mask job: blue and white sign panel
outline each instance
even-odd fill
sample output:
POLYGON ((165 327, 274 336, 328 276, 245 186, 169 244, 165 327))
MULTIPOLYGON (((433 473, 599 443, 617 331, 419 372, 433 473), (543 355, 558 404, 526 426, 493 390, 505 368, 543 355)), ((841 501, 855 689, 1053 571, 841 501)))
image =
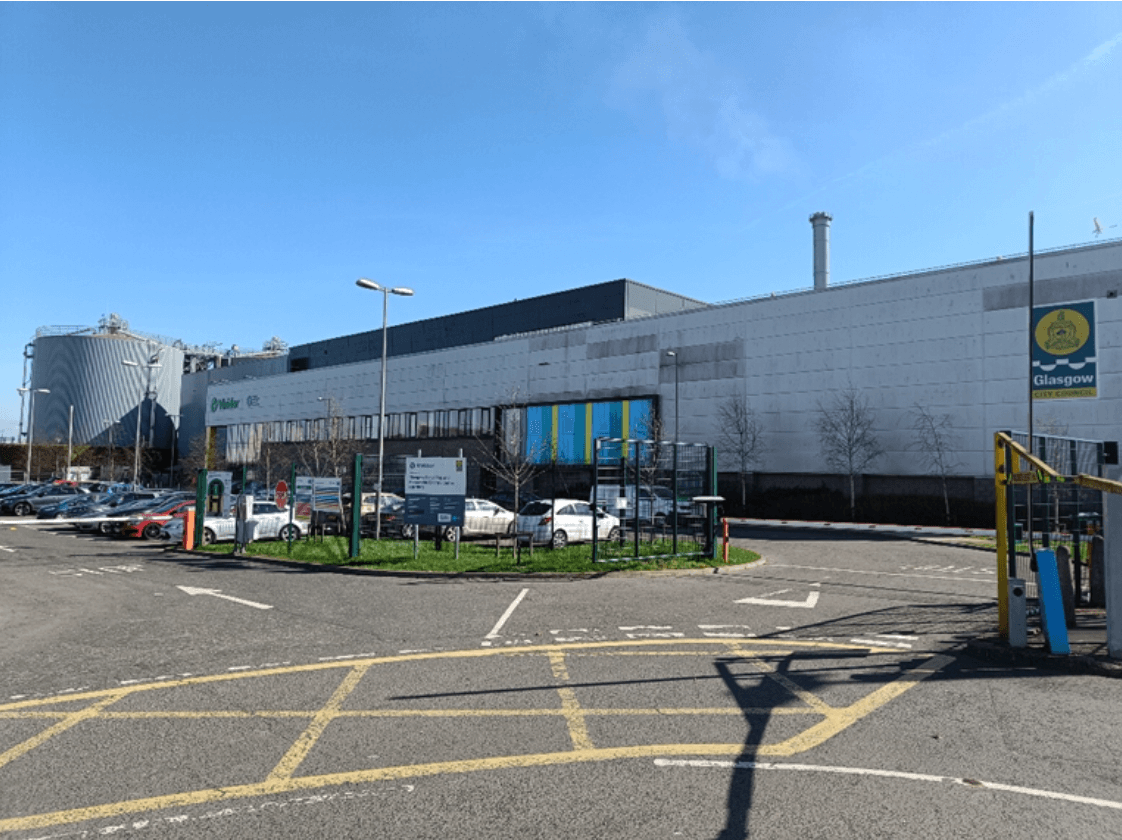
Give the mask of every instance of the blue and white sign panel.
POLYGON ((1075 303, 1033 308, 1033 322, 1032 395, 1036 400, 1098 397, 1095 304, 1093 300, 1075 303))
POLYGON ((466 487, 466 460, 462 458, 425 458, 418 457, 406 459, 405 500, 404 519, 406 524, 442 526, 463 526, 464 522, 466 487))

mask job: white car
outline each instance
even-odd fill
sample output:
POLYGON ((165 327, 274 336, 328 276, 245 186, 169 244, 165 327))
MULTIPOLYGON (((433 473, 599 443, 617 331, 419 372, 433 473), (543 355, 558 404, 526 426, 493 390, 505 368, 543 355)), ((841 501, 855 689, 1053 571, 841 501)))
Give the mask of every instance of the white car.
POLYGON ((554 548, 563 548, 570 543, 592 541, 594 522, 599 540, 617 540, 620 534, 620 522, 618 518, 599 509, 594 510, 590 502, 572 499, 536 500, 524 506, 517 517, 517 531, 522 532, 533 532, 532 540, 536 543, 549 543, 554 548))
MULTIPOLYGON (((254 504, 254 514, 248 521, 254 524, 253 540, 278 539, 287 541, 291 532, 291 539, 299 539, 305 534, 306 523, 294 518, 290 524, 288 510, 280 510, 273 502, 259 502, 254 504)), ((202 545, 207 545, 215 542, 234 541, 236 537, 236 518, 232 516, 207 516, 204 521, 202 545)), ((163 539, 181 543, 183 539, 183 520, 178 520, 167 524, 162 530, 160 535, 163 539)))

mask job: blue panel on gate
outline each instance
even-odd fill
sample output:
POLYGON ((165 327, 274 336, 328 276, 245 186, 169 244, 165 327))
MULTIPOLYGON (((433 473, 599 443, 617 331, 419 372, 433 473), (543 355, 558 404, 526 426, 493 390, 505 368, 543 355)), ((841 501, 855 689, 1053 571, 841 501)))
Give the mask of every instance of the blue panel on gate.
POLYGON ((1038 582, 1040 591, 1042 620, 1050 651, 1054 654, 1070 654, 1070 650, 1061 593, 1057 563, 1054 551, 1046 549, 1035 551, 1038 573, 1038 582))

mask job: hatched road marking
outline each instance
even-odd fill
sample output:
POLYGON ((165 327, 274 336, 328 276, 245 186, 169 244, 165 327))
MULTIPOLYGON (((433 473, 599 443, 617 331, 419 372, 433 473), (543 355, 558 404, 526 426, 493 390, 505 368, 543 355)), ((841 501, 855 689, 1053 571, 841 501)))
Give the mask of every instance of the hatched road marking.
MULTIPOLYGON (((627 759, 743 755, 743 740, 707 743, 635 743, 647 730, 629 723, 639 717, 709 716, 726 737, 751 716, 768 715, 789 722, 775 740, 752 746, 755 755, 792 756, 818 746, 896 698, 949 663, 950 657, 936 656, 888 680, 856 700, 845 691, 834 698, 831 682, 819 683, 824 651, 836 651, 848 671, 855 666, 854 657, 868 658, 869 673, 883 674, 884 656, 900 653, 885 647, 804 641, 800 640, 707 639, 648 639, 401 654, 200 676, 0 704, 0 719, 43 724, 43 730, 0 754, 0 784, 8 804, 27 796, 47 805, 62 791, 19 790, 20 780, 49 777, 53 762, 100 762, 97 739, 121 744, 121 729, 135 722, 163 721, 165 726, 196 726, 207 720, 227 721, 226 726, 265 721, 304 723, 282 757, 246 756, 261 767, 256 781, 219 777, 226 767, 222 762, 203 788, 24 814, 0 814, 0 832, 42 828, 174 808, 346 785, 502 769, 556 766, 627 759), (351 752, 318 748, 338 721, 351 728, 389 720, 455 719, 462 725, 504 718, 541 720, 541 751, 487 756, 449 754, 433 761, 353 768, 351 752), (377 698, 396 675, 392 667, 432 664, 420 677, 443 680, 440 693, 377 698), (310 708, 252 708, 253 700, 277 696, 270 680, 298 677, 320 700, 310 708), (464 685, 445 676, 458 662, 475 674, 491 662, 497 669, 481 691, 455 691, 464 685), (629 686, 646 705, 623 707, 593 703, 605 688, 617 692, 629 686), (465 708, 452 702, 473 696, 518 696, 514 706, 465 708), (504 657, 539 658, 547 668, 527 687, 525 669, 513 669, 504 657), (669 676, 648 677, 644 657, 664 658, 669 676), (248 692, 218 708, 198 707, 202 698, 225 697, 239 690, 248 692), (746 669, 729 692, 717 674, 735 666, 746 669), (68 754, 65 733, 81 729, 80 750, 68 754), (570 748, 560 750, 550 721, 563 725, 570 748), (751 707, 751 698, 774 697, 775 687, 783 688, 782 701, 751 707), (682 706, 683 697, 707 696, 711 705, 682 706), (513 677, 509 688, 492 682, 508 672, 513 677), (6 769, 18 760, 20 772, 6 779, 6 769), (297 773, 311 755, 313 768, 304 776, 297 773), (621 668, 640 678, 641 686, 621 675, 621 668), (700 680, 708 695, 693 694, 700 680), (440 698, 449 698, 446 707, 432 707, 440 698), (27 766, 41 759, 41 769, 27 766), (38 749, 62 737, 47 750, 38 749)), ((219 746, 183 731, 184 738, 200 753, 219 746)), ((146 770, 153 785, 158 775, 146 770)))

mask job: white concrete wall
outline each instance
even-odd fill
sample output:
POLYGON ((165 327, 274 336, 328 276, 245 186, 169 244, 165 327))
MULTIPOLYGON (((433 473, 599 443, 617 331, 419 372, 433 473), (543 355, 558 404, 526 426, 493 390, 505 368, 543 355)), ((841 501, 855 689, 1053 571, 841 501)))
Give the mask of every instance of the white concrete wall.
MULTIPOLYGON (((506 402, 513 388, 527 402, 571 402, 659 395, 665 421, 673 418, 675 369, 665 350, 678 352, 681 440, 715 442, 719 404, 733 394, 744 394, 763 422, 768 450, 761 471, 825 473, 814 428, 818 404, 851 383, 866 395, 875 413, 884 455, 873 471, 886 474, 920 474, 909 413, 917 403, 937 414, 951 414, 960 475, 991 476, 993 431, 1027 427, 1028 371, 1027 260, 1020 257, 635 320, 502 340, 388 360, 387 413, 490 406, 506 402)), ((1065 427, 1069 436, 1100 440, 1122 439, 1122 265, 1122 243, 1111 243, 1036 256, 1036 305, 1094 299, 1097 309, 1098 399, 1035 401, 1037 432, 1042 422, 1065 427)), ((377 415, 381 362, 375 361, 209 386, 207 424, 213 425, 324 417, 329 396, 347 416, 377 415), (239 399, 238 408, 211 411, 215 399, 239 399)))

